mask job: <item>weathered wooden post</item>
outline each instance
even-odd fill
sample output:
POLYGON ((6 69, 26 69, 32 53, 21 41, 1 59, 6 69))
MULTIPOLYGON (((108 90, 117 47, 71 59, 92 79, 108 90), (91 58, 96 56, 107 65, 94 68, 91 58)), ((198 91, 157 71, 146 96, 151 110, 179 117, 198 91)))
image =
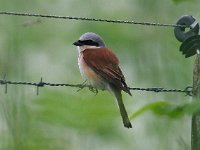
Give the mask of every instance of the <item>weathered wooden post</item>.
MULTIPOLYGON (((192 118, 191 135, 191 150, 200 150, 200 111, 198 112, 194 114, 193 114, 192 118)), ((200 55, 198 54, 196 59, 195 61, 193 75, 193 100, 195 101, 199 101, 200 103, 200 55)))
MULTIPOLYGON (((183 16, 178 20, 177 25, 185 25, 185 27, 175 27, 174 32, 177 39, 178 40, 182 43, 180 47, 180 50, 185 57, 187 58, 197 54, 194 66, 193 75, 193 101, 200 103, 200 35, 198 35, 199 31, 199 24, 195 18, 191 16, 187 15, 185 16, 183 16), (189 30, 187 32, 186 30, 189 26, 189 30)), ((192 117, 191 134, 191 150, 200 150, 200 111, 196 112, 195 112, 192 117)))

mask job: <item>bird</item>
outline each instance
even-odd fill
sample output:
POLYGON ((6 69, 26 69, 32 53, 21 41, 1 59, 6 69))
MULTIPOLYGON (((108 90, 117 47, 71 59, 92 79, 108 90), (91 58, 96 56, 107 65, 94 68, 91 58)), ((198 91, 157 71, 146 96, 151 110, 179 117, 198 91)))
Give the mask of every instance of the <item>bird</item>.
POLYGON ((109 92, 116 98, 120 112, 124 126, 124 127, 128 128, 132 128, 132 125, 130 121, 126 110, 123 102, 122 97, 121 91, 128 93, 131 97, 132 95, 130 91, 130 90, 125 81, 125 78, 119 66, 119 60, 115 54, 111 49, 107 48, 103 39, 101 36, 95 33, 91 32, 87 32, 80 36, 79 40, 76 41, 72 44, 77 47, 79 55, 78 58, 78 64, 81 75, 84 78, 88 81, 91 86, 97 89, 110 91, 109 92))

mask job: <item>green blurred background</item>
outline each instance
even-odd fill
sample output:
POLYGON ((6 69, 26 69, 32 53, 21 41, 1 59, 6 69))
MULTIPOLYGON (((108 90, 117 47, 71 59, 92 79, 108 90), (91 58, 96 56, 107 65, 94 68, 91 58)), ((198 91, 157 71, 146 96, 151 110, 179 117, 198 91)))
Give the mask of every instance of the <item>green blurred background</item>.
MULTIPOLYGON (((155 102, 161 104, 170 103, 170 107, 165 108, 165 105, 161 105, 153 111, 147 111, 132 119, 133 129, 127 129, 123 127, 117 106, 112 96, 107 92, 100 92, 96 95, 87 89, 77 92, 77 89, 68 87, 48 87, 40 88, 39 96, 36 95, 36 88, 28 86, 8 86, 8 94, 3 93, 5 89, 3 85, 0 88, 0 150, 7 150, 109 150, 162 150, 186 150, 190 149, 191 136, 191 116, 180 113, 177 108, 190 102, 191 98, 183 94, 175 93, 160 93, 142 92, 132 91, 133 97, 123 93, 124 102, 130 116, 139 110, 145 105, 155 102)), ((192 84, 192 74, 194 58, 185 59, 179 51, 180 43, 174 38, 173 28, 169 27, 160 27, 120 24, 87 22, 85 21, 40 19, 28 17, 6 16, 0 15, 0 72, 2 77, 6 72, 6 79, 17 81, 29 81, 38 82, 42 76, 45 82, 58 83, 71 83, 76 84, 83 82, 78 68, 77 61, 78 53, 76 49, 72 44, 82 34, 89 31, 99 33, 104 39, 108 47, 112 48, 118 56, 120 60, 120 65, 124 73, 127 82, 130 87, 154 87, 177 88, 183 89, 187 86, 192 84)), ((15 0, 0 0, 0 11, 26 12, 30 13, 51 14, 66 16, 77 16, 95 18, 100 18, 143 21, 166 23, 176 23, 179 17, 186 14, 193 15, 199 20, 200 14, 199 9, 200 1, 196 0, 187 1, 175 0, 121 0, 117 1, 111 0, 92 1, 92 0, 15 0)))

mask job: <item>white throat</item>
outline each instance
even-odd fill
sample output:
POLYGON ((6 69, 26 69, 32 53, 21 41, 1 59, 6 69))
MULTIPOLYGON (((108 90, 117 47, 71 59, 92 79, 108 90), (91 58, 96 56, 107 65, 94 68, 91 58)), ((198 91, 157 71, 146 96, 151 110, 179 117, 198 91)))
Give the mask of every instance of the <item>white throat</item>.
POLYGON ((100 48, 101 47, 93 46, 85 45, 83 46, 77 46, 78 52, 80 53, 86 49, 96 48, 100 48))

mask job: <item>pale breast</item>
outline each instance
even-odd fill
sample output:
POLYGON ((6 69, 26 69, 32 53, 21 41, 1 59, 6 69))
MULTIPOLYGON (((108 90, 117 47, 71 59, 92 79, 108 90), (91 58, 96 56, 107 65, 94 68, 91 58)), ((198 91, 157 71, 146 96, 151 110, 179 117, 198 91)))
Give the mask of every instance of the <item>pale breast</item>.
POLYGON ((85 78, 89 81, 91 85, 97 88, 104 89, 105 89, 106 84, 98 74, 95 74, 97 73, 93 71, 85 62, 83 58, 83 54, 80 53, 78 59, 78 63, 80 71, 81 74, 83 78, 85 78))

